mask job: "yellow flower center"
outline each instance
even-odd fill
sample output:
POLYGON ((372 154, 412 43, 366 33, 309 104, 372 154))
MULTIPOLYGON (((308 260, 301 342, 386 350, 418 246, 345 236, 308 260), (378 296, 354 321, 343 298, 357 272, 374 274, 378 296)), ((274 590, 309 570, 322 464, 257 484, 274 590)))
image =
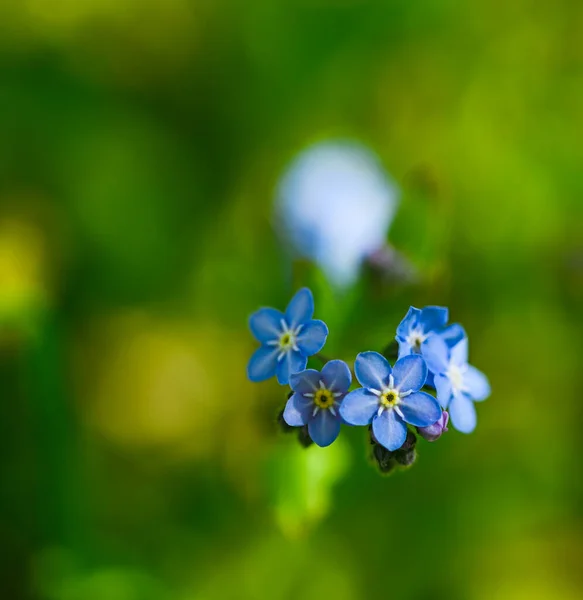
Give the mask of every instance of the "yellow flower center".
POLYGON ((380 397, 380 402, 382 406, 387 407, 391 407, 396 406, 399 402, 399 394, 394 390, 386 390, 380 397))
POLYGON ((334 397, 332 392, 326 389, 320 389, 315 392, 314 398, 314 402, 317 407, 324 409, 329 408, 334 402, 334 397))

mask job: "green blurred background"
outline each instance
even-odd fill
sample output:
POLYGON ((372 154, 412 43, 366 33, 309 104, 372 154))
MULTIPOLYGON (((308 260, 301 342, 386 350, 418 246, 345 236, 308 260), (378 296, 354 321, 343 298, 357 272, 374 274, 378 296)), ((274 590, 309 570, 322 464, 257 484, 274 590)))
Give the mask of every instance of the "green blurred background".
POLYGON ((574 600, 583 597, 583 503, 581 374, 583 278, 583 5, 579 0, 456 2, 452 0, 1 0, 0 9, 0 587, 6 600, 172 600, 321 599, 574 600), (297 286, 309 284, 316 293, 316 314, 332 327, 326 353, 350 361, 359 350, 383 348, 410 304, 446 304, 471 335, 471 361, 491 377, 493 396, 479 407, 478 429, 469 437, 452 430, 436 444, 420 443, 418 461, 410 470, 381 478, 367 461, 364 431, 346 428, 331 448, 302 450, 273 425, 286 393, 272 381, 255 386, 246 381, 245 366, 255 345, 247 329, 247 315, 261 305, 284 306, 297 286), (381 284, 368 272, 353 290, 336 296, 314 267, 300 266, 292 283, 271 220, 274 189, 287 162, 312 141, 340 137, 363 141, 377 153, 402 190, 401 205, 389 241, 420 270, 420 283, 409 287, 381 284))

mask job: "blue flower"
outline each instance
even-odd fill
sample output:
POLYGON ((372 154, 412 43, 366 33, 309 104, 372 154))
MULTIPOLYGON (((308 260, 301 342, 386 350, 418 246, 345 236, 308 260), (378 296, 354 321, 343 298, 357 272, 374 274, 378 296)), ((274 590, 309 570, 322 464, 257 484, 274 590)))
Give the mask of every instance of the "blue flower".
POLYGON ((325 447, 331 444, 337 437, 340 431, 341 420, 339 410, 343 400, 351 384, 352 377, 349 367, 342 360, 331 360, 319 371, 311 369, 290 375, 290 384, 294 393, 287 402, 284 412, 284 419, 289 426, 303 426, 307 424, 310 437, 319 447, 325 447))
POLYGON ((263 381, 277 375, 278 382, 283 385, 288 384, 291 374, 304 370, 307 364, 307 358, 323 349, 328 333, 328 329, 325 323, 319 320, 313 320, 314 302, 311 291, 304 287, 297 292, 288 305, 284 313, 272 308, 262 308, 250 316, 249 324, 252 334, 262 345, 252 356, 248 364, 247 373, 250 380, 254 382, 263 381))
POLYGON ((275 212, 277 227, 294 253, 313 261, 321 268, 330 282, 337 288, 348 288, 357 280, 362 264, 369 256, 385 247, 387 232, 395 214, 398 202, 399 190, 386 174, 377 156, 360 144, 344 141, 316 143, 299 154, 282 178, 277 193, 275 212))
POLYGON ((418 355, 409 355, 398 360, 393 369, 383 356, 375 352, 365 352, 358 355, 355 362, 355 375, 363 387, 349 393, 340 407, 340 415, 348 424, 365 426, 372 422, 373 434, 377 441, 389 451, 395 451, 403 445, 407 436, 407 423, 419 427, 427 427, 441 418, 442 410, 434 397, 418 390, 424 385, 427 375, 427 366, 424 359, 418 355))
POLYGON ((399 358, 412 354, 423 354, 424 345, 432 335, 443 330, 448 320, 448 309, 444 307, 432 306, 428 306, 420 310, 411 306, 408 312, 397 328, 397 332, 396 339, 399 344, 399 358))
MULTIPOLYGON (((448 409, 453 426, 458 430, 464 433, 471 433, 475 428, 477 419, 474 401, 483 401, 490 395, 490 387, 487 377, 476 368, 468 364, 468 339, 464 332, 462 338, 451 346, 451 340, 445 339, 441 336, 432 336, 427 342, 424 353, 429 369, 434 373, 434 384, 437 391, 437 399, 443 408, 448 409)), ((462 327, 456 326, 462 331, 462 327)))

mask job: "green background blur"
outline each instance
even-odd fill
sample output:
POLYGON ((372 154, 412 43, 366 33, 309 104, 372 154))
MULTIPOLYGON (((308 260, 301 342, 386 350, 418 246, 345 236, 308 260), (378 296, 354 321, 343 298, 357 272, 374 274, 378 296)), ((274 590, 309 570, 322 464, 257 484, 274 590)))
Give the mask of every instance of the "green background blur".
POLYGON ((583 4, 577 0, 532 1, 289 0, 1 0, 0 9, 0 596, 9 600, 169 600, 324 599, 570 600, 583 598, 583 452, 581 384, 583 276, 583 4), (471 361, 490 376, 494 394, 478 407, 478 429, 469 437, 452 430, 436 444, 419 443, 419 460, 411 469, 383 478, 368 464, 364 430, 346 428, 331 448, 302 450, 273 424, 286 393, 273 382, 248 384, 244 368, 255 345, 247 329, 247 315, 261 305, 284 307, 295 288, 307 284, 315 291, 317 316, 331 325, 326 354, 352 361, 358 351, 384 347, 409 305, 445 304, 471 335, 471 361), (312 141, 339 137, 362 140, 377 152, 402 191, 401 203, 389 241, 420 270, 420 283, 407 287, 383 284, 366 272, 356 288, 337 297, 314 268, 300 264, 292 281, 271 222, 274 188, 287 162, 312 141))

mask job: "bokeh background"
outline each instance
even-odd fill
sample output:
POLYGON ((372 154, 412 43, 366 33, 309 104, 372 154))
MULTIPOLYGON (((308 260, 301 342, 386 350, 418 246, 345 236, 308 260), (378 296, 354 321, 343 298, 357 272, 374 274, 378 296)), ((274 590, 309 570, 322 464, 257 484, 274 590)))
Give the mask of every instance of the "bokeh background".
POLYGON ((174 600, 319 599, 576 600, 583 596, 583 452, 581 386, 583 274, 583 6, 580 1, 276 0, 3 0, 0 5, 0 560, 1 595, 8 600, 174 600), (411 469, 382 478, 368 462, 364 431, 346 428, 331 448, 303 450, 274 424, 286 394, 274 381, 252 386, 244 370, 255 345, 247 329, 247 315, 261 305, 283 307, 299 285, 310 285, 316 297, 316 315, 330 324, 328 355, 351 360, 359 350, 383 348, 409 305, 446 304, 471 335, 471 361, 491 377, 493 396, 479 406, 479 428, 469 437, 452 430, 436 444, 420 443, 418 461, 411 469), (314 265, 291 265, 273 228, 273 192, 290 159, 312 142, 339 138, 357 140, 374 150, 401 191, 401 202, 387 239, 420 273, 415 285, 390 283, 365 270, 354 288, 335 292, 314 265))

